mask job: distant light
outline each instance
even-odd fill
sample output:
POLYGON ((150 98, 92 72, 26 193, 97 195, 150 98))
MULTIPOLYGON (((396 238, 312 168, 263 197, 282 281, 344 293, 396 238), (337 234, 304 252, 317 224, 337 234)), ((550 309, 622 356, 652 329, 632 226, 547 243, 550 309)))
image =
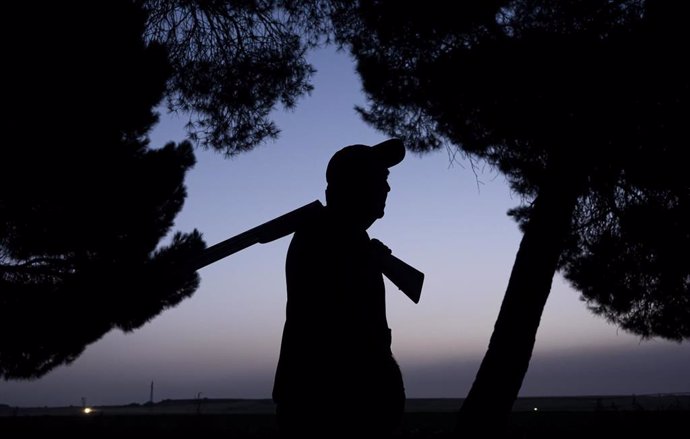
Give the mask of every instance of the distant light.
POLYGON ((83 413, 86 414, 90 414, 92 411, 92 409, 88 407, 87 407, 83 409, 83 413))
POLYGON ((533 411, 538 411, 538 409, 539 408, 535 407, 534 406, 533 411))

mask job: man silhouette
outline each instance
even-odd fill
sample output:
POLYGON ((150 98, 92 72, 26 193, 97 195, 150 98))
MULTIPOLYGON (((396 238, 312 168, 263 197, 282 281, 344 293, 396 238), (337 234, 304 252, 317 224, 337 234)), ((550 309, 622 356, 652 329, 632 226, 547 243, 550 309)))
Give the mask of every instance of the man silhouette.
POLYGON ((391 333, 386 320, 384 281, 382 275, 382 261, 391 251, 376 239, 370 239, 366 231, 377 219, 383 217, 387 195, 390 190, 387 180, 388 168, 401 162, 405 154, 405 147, 399 139, 391 139, 373 146, 351 144, 336 152, 329 162, 327 169, 326 207, 321 213, 296 230, 289 247, 286 264, 287 301, 286 318, 273 392, 279 426, 287 437, 332 437, 371 433, 381 437, 391 433, 400 423, 404 409, 405 395, 401 372, 391 352, 391 333))

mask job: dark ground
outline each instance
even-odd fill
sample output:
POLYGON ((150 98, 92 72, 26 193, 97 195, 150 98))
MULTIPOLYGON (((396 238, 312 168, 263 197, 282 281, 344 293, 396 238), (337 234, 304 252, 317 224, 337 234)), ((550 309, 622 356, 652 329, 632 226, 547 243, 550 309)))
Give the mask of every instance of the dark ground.
MULTIPOLYGON (((82 414, 79 407, 56 408, 52 409, 26 408, 13 409, 5 406, 0 414, 0 435, 1 439, 45 437, 124 439, 147 438, 167 438, 275 439, 278 435, 271 404, 265 400, 192 400, 188 401, 163 401, 152 406, 135 404, 121 407, 98 407, 89 415, 82 414)), ((522 398, 515 404, 505 439, 583 438, 590 439, 640 438, 651 439, 684 437, 690 426, 690 396, 668 398, 648 397, 522 398)), ((394 437, 402 439, 442 439, 462 436, 453 433, 459 400, 430 400, 411 400, 401 429, 394 437)), ((363 431, 362 438, 370 437, 363 431)))
MULTIPOLYGON (((116 438, 120 439, 149 438, 205 438, 220 437, 228 439, 278 438, 273 415, 261 414, 245 414, 241 415, 180 415, 60 416, 8 417, 0 419, 0 437, 5 438, 66 437, 70 439, 81 438, 116 438)), ((526 412, 514 413, 506 438, 627 438, 676 438, 687 434, 690 421, 690 411, 665 411, 661 412, 555 412, 534 414, 526 412)), ((402 439, 463 437, 452 435, 455 415, 448 413, 415 413, 407 415, 402 430, 394 437, 402 439)))

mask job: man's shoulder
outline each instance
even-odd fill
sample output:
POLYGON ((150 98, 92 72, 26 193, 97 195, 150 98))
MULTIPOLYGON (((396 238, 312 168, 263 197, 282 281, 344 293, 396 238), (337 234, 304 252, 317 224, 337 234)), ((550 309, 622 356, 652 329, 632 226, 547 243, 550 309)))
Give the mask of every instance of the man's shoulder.
POLYGON ((296 229, 292 237, 291 243, 294 245, 296 243, 301 243, 318 242, 328 236, 331 229, 328 224, 328 218, 323 212, 319 212, 300 224, 296 229))

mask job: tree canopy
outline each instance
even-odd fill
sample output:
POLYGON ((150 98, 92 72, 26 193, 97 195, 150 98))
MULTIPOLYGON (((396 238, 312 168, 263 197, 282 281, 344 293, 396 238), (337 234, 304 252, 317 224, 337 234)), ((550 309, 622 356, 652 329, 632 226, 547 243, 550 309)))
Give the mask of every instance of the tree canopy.
POLYGON ((15 89, 10 101, 12 130, 6 133, 0 164, 0 374, 5 379, 38 377, 77 358, 85 347, 112 329, 133 330, 194 292, 200 280, 193 271, 176 277, 172 269, 205 247, 199 232, 176 233, 163 244, 186 197, 183 177, 195 161, 190 142, 151 148, 147 134, 158 118, 153 109, 162 98, 170 68, 164 47, 143 42, 145 16, 129 2, 99 2, 86 11, 73 4, 48 4, 30 12, 33 36, 11 45, 6 62, 7 83, 15 89))
POLYGON ((559 269, 582 294, 591 309, 641 337, 662 337, 674 340, 690 339, 690 260, 685 249, 690 242, 690 182, 682 158, 688 113, 690 70, 682 55, 689 50, 683 21, 688 11, 687 3, 637 0, 524 0, 409 3, 383 0, 348 3, 334 21, 337 39, 351 48, 370 104, 359 110, 366 121, 393 136, 402 137, 410 148, 423 152, 447 145, 491 164, 505 175, 513 190, 524 198, 524 204, 510 211, 524 232, 491 340, 470 392, 462 405, 459 425, 468 435, 483 435, 504 425, 527 370, 539 324, 555 272, 559 269))
POLYGON ((279 106, 289 109, 294 107, 298 99, 313 90, 310 81, 314 69, 306 60, 306 51, 328 37, 328 12, 331 8, 328 2, 315 0, 296 2, 289 0, 220 1, 140 0, 143 8, 149 12, 146 28, 146 39, 155 41, 167 48, 173 72, 167 82, 166 99, 169 109, 189 116, 188 135, 197 145, 210 148, 232 155, 249 150, 266 140, 275 138, 280 130, 270 118, 270 112, 279 106))
POLYGON ((682 159, 685 125, 688 118, 688 68, 683 56, 689 48, 683 34, 686 5, 651 1, 534 1, 471 1, 455 4, 435 2, 418 5, 384 0, 360 3, 338 24, 339 39, 352 48, 370 105, 359 110, 367 121, 390 134, 405 138, 412 149, 424 151, 450 145, 494 165, 506 176, 513 190, 523 197, 527 204, 510 212, 522 223, 528 218, 532 201, 554 173, 566 174, 578 188, 570 235, 558 266, 594 310, 629 331, 645 337, 657 336, 677 340, 690 337, 690 259, 682 249, 690 243, 688 213, 690 179, 682 159))
POLYGON ((305 50, 328 38, 328 2, 256 1, 109 0, 86 4, 13 4, 14 16, 31 17, 30 38, 13 31, 4 39, 9 86, 15 88, 9 105, 14 111, 0 162, 0 330, 0 376, 7 378, 39 377, 58 365, 73 361, 91 343, 113 328, 132 330, 193 293, 199 284, 198 275, 178 268, 205 246, 198 231, 168 235, 185 198, 184 175, 194 163, 193 147, 207 147, 231 155, 248 150, 280 132, 268 113, 279 105, 289 109, 312 88, 308 81, 314 69, 305 61, 305 50), (188 141, 150 146, 147 134, 157 121, 160 102, 166 102, 169 110, 189 115, 188 141))

